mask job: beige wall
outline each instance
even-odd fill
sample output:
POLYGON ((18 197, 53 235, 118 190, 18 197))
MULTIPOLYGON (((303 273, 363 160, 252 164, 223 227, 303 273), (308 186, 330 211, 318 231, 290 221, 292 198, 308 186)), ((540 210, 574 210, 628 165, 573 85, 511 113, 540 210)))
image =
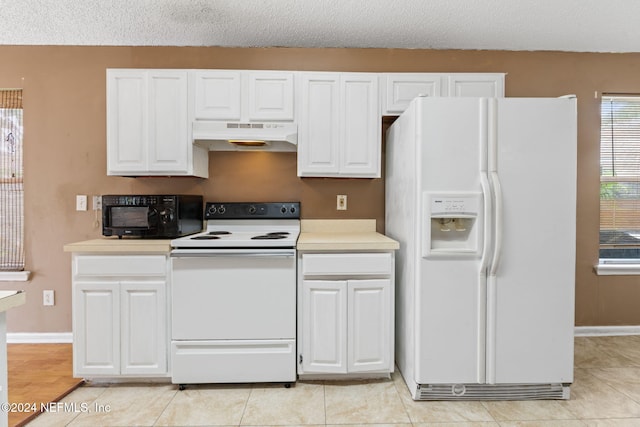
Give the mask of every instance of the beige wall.
POLYGON ((75 194, 140 193, 185 193, 202 194, 206 200, 301 200, 303 218, 376 218, 383 231, 384 209, 384 179, 301 179, 296 176, 296 155, 289 153, 210 153, 210 178, 123 178, 106 176, 105 123, 105 68, 216 68, 351 71, 506 72, 506 96, 558 96, 571 93, 578 95, 579 146, 576 287, 576 325, 640 325, 640 277, 597 277, 592 268, 598 257, 599 131, 599 95, 603 92, 640 93, 640 54, 595 54, 549 52, 447 51, 381 49, 344 49, 108 47, 0 46, 0 87, 24 87, 26 248, 27 268, 34 273, 29 283, 2 283, 1 289, 26 289, 29 303, 8 314, 8 329, 12 332, 66 332, 71 330, 71 296, 70 255, 61 251, 65 243, 100 237, 100 229, 94 226, 94 212, 75 212, 75 194), (335 208, 335 194, 348 194, 350 210, 338 213, 335 208), (56 306, 42 307, 42 289, 56 290, 56 306))

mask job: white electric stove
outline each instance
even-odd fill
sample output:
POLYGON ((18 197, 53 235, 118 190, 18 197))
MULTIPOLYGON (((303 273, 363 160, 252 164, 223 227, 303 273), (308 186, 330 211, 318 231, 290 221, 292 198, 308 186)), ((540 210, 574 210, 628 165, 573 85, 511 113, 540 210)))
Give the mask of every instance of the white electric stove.
POLYGON ((207 203, 205 209, 206 231, 172 240, 171 264, 172 276, 172 345, 172 382, 177 384, 206 383, 281 382, 288 385, 296 380, 296 244, 300 229, 300 204, 296 202, 280 203, 207 203))

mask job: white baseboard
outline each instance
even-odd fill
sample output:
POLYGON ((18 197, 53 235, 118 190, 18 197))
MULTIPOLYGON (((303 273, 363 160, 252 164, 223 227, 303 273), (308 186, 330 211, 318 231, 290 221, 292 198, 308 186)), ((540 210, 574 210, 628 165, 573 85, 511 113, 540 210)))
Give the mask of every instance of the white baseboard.
POLYGON ((574 331, 574 335, 578 337, 599 336, 615 336, 636 335, 640 335, 640 326, 583 326, 579 327, 575 327, 574 331))
POLYGON ((72 332, 50 333, 13 333, 9 332, 7 335, 7 343, 73 343, 73 336, 72 332))

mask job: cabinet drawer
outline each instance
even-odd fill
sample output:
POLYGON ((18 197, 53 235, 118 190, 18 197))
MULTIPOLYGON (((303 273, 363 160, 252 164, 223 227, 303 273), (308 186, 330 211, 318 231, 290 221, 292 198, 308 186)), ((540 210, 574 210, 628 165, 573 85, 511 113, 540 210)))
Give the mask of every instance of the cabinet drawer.
POLYGON ((302 254, 302 271, 303 275, 389 275, 392 271, 392 257, 390 253, 338 253, 334 254, 302 254))
POLYGON ((140 255, 130 256, 108 255, 102 256, 97 255, 93 256, 78 256, 74 257, 73 272, 75 276, 165 276, 167 273, 167 264, 166 257, 162 255, 140 255))

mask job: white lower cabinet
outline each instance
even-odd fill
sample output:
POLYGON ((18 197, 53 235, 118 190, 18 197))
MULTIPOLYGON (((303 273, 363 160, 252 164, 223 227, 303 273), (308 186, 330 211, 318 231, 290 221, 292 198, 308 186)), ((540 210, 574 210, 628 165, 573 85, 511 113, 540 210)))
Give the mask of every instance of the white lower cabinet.
POLYGON ((393 359, 390 349, 394 349, 391 342, 391 327, 393 323, 391 319, 391 279, 379 279, 377 280, 351 280, 347 282, 347 304, 348 308, 347 327, 348 338, 347 355, 347 362, 348 372, 360 372, 394 370, 390 364, 393 359))
POLYGON ((121 374, 128 375, 162 374, 167 372, 168 338, 166 316, 167 307, 166 300, 166 283, 152 281, 144 283, 123 282, 120 291, 121 306, 120 314, 121 374))
POLYGON ((302 284, 302 349, 299 360, 303 372, 320 372, 347 373, 347 281, 320 281, 304 280, 302 284))
POLYGON ((95 375, 120 375, 120 309, 119 284, 111 282, 78 282, 73 283, 73 342, 74 376, 95 375))
POLYGON ((164 377, 168 375, 168 344, 166 256, 162 255, 145 256, 95 255, 74 255, 73 300, 72 306, 74 343, 73 348, 73 372, 75 377, 164 377), (107 277, 102 264, 116 266, 107 277))
POLYGON ((393 253, 346 253, 342 254, 302 254, 300 261, 301 267, 298 350, 298 372, 300 376, 333 374, 389 373, 393 371, 394 362, 393 351, 393 253), (382 260, 382 270, 379 263, 372 272, 366 270, 366 265, 372 265, 382 260))

